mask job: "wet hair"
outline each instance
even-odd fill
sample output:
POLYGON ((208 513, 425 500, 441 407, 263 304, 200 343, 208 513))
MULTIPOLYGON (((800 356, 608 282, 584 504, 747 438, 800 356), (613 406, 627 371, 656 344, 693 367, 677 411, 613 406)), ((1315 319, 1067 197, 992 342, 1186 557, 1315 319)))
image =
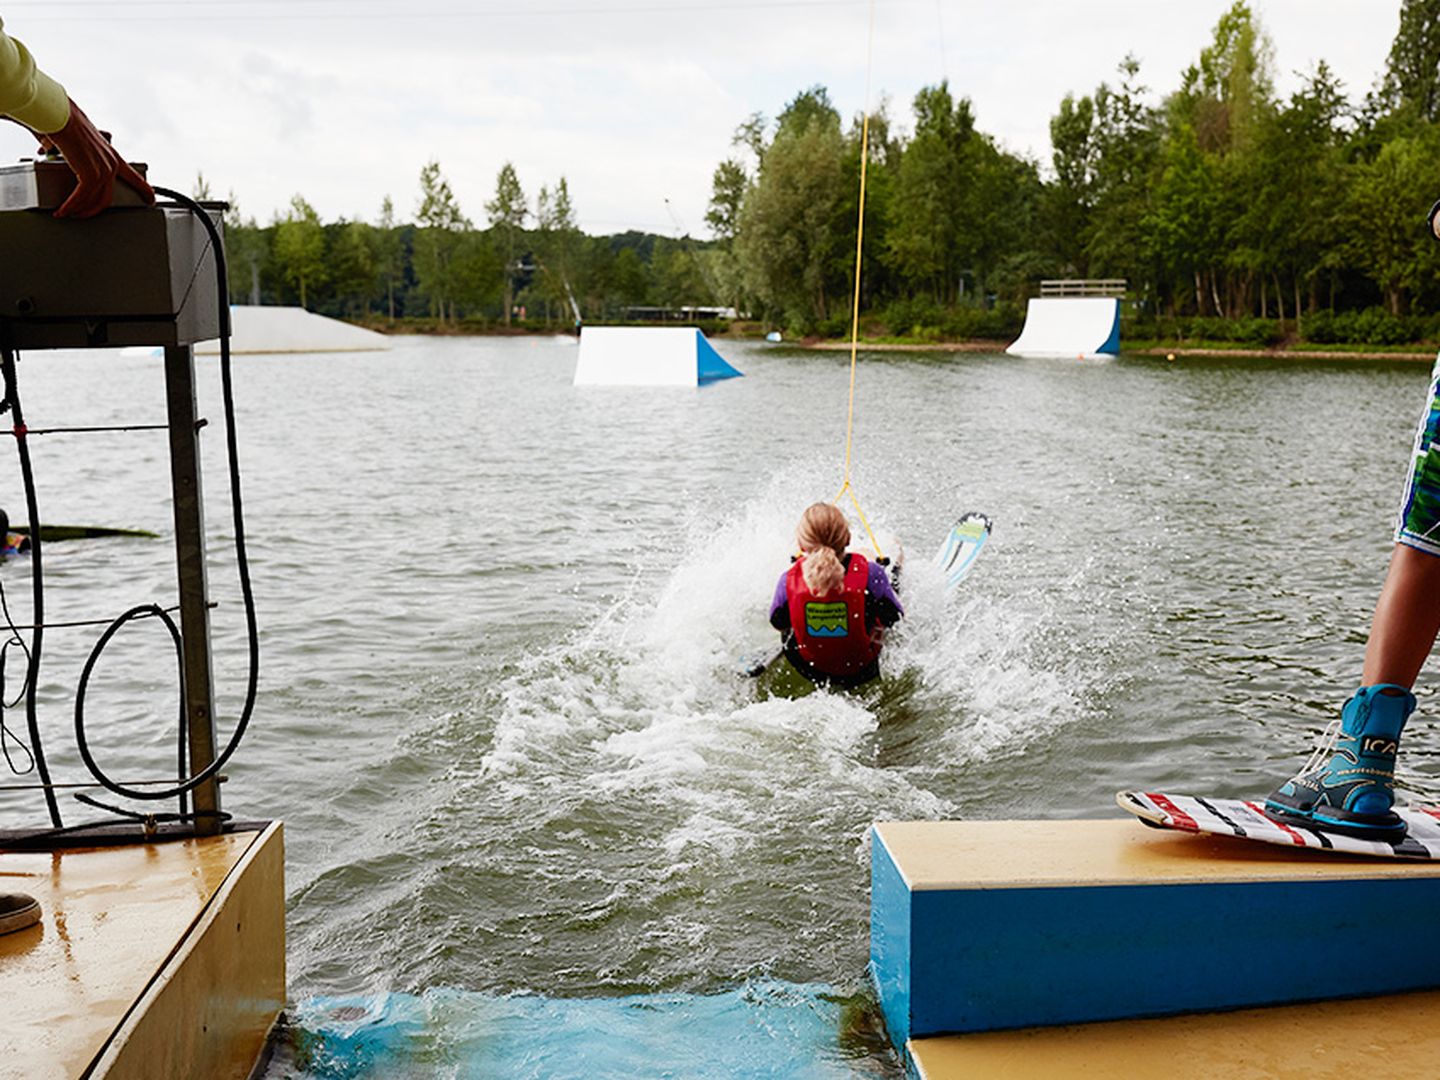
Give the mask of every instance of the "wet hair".
POLYGON ((796 534, 797 543, 804 557, 801 569, 807 587, 817 596, 823 596, 840 590, 843 585, 845 570, 841 561, 850 542, 850 530, 842 512, 831 503, 816 503, 806 509, 802 515, 796 534))

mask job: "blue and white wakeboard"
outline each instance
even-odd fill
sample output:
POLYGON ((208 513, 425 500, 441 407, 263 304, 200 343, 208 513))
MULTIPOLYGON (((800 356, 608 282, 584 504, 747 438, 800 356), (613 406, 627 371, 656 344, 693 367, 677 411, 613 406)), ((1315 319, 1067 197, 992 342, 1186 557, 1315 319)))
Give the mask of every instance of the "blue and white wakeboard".
MULTIPOLYGON (((967 576, 990 537, 993 525, 989 517, 976 511, 965 514, 954 524, 937 551, 932 562, 945 574, 945 595, 954 592, 967 576)), ((749 677, 759 677, 781 656, 783 649, 777 646, 761 652, 742 657, 739 664, 740 673, 749 677)))
POLYGON ((1408 829, 1404 837, 1394 842, 1354 837, 1275 820, 1263 814, 1262 801, 1149 792, 1121 792, 1115 797, 1119 806, 1152 827, 1241 838, 1271 844, 1342 853, 1406 859, 1440 860, 1440 807, 1395 807, 1408 829))
POLYGON ((973 512, 964 515, 952 528, 936 555, 934 562, 946 575, 945 587, 947 594, 954 591, 969 573, 980 553, 988 541, 993 527, 990 519, 984 514, 973 512))

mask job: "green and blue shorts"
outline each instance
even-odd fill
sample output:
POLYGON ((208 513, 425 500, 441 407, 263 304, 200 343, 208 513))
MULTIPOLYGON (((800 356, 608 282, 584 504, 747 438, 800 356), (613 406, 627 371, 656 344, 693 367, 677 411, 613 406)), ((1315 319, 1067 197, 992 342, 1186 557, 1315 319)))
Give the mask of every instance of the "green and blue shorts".
POLYGON ((1440 557, 1440 357, 1437 362, 1433 371, 1426 411, 1422 416, 1417 430, 1412 458, 1397 521, 1395 541, 1440 557))

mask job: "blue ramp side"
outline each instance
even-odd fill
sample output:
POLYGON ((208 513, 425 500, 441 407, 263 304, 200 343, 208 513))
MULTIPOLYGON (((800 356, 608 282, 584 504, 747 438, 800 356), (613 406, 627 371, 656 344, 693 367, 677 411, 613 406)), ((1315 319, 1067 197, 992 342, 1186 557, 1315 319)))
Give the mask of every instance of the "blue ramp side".
POLYGON ((694 330, 696 342, 697 384, 701 385, 733 377, 742 377, 743 373, 731 365, 713 348, 700 330, 694 330))
POLYGON ((1110 333, 1105 342, 1097 349, 1097 353, 1113 356, 1118 356, 1120 349, 1120 310, 1118 299, 1115 303, 1114 314, 1110 333))
POLYGON ((876 987, 889 1036, 896 1047, 903 1047, 910 1037, 912 966, 911 949, 912 893, 879 831, 871 829, 871 946, 870 973, 876 987))
POLYGON ((892 1041, 903 1051, 905 1039, 1291 1004, 1322 999, 1399 993, 1440 987, 1440 865, 1389 860, 1366 861, 1237 840, 1146 830, 1126 821, 880 823, 872 845, 872 970, 892 1041), (1356 948, 1363 948, 1363 961, 1348 962, 1356 948))

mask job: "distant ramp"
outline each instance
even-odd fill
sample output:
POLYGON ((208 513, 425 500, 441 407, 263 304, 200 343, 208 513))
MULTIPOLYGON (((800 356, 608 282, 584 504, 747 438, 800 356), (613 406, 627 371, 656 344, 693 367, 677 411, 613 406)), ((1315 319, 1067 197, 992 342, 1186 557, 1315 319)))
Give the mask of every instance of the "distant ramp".
POLYGON ((579 354, 573 380, 573 385, 648 386, 698 386, 723 379, 741 376, 741 372, 724 360, 695 327, 584 327, 581 334, 579 354))
MULTIPOLYGON (((235 354, 263 354, 379 351, 390 349, 389 339, 384 335, 334 319, 312 313, 300 307, 231 305, 231 351, 235 354)), ((214 354, 219 352, 218 340, 197 345, 196 354, 214 354)))
POLYGON ((1029 357, 1053 357, 1076 358, 1118 355, 1120 343, 1119 301, 1114 298, 1085 297, 1043 298, 1029 299, 1026 319, 1021 336, 1005 350, 1010 355, 1029 357))

